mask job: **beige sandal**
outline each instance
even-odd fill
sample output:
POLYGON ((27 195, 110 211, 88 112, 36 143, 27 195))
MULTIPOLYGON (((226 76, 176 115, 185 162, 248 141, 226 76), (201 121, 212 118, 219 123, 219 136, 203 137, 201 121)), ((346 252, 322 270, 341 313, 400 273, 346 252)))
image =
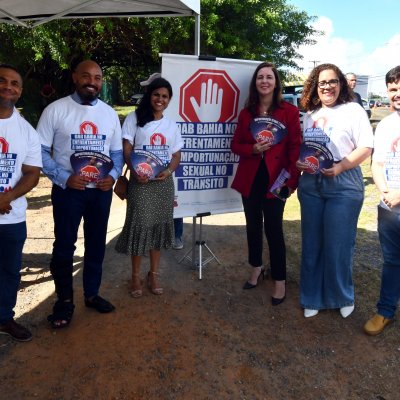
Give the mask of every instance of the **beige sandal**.
POLYGON ((138 298, 142 296, 142 290, 140 280, 140 275, 138 274, 132 274, 132 289, 130 293, 131 297, 136 298, 138 298), (135 283, 139 283, 137 284, 135 286, 135 283), (134 281, 137 280, 136 282, 134 281), (137 279, 134 279, 135 278, 137 279))
POLYGON ((150 270, 147 276, 147 283, 148 287, 153 294, 157 295, 161 295, 163 292, 163 288, 162 288, 158 286, 157 275, 159 275, 159 273, 151 271, 150 270))

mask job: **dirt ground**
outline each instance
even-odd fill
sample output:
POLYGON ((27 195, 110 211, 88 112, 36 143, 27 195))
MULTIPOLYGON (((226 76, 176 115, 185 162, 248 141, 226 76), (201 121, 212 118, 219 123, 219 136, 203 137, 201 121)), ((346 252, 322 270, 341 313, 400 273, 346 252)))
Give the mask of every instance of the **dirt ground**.
MULTIPOLYGON (((161 270, 164 295, 156 296, 145 290, 142 298, 134 299, 129 296, 130 263, 128 258, 115 252, 115 242, 124 222, 125 203, 114 197, 108 233, 108 241, 101 294, 115 304, 116 312, 104 315, 83 307, 81 273, 84 240, 81 233, 77 246, 75 270, 75 314, 70 327, 60 330, 52 330, 46 320, 55 299, 53 283, 48 268, 53 239, 49 181, 44 177, 29 199, 28 222, 28 239, 25 246, 21 288, 16 309, 17 320, 32 328, 34 339, 28 343, 16 343, 5 336, 0 336, 0 396, 1 400, 38 399, 52 400, 87 399, 123 400, 162 399, 266 399, 270 400, 307 399, 331 399, 396 400, 400 398, 399 361, 400 350, 399 323, 395 321, 382 336, 371 338, 363 334, 362 327, 366 319, 370 317, 378 294, 380 254, 375 231, 361 232, 357 247, 357 268, 355 272, 357 299, 355 312, 345 321, 336 310, 322 312, 315 318, 305 320, 299 305, 299 220, 285 222, 289 264, 286 302, 276 308, 270 305, 271 281, 265 280, 254 290, 244 291, 241 287, 249 274, 243 213, 210 216, 204 219, 204 238, 221 261, 221 265, 212 260, 204 269, 202 281, 198 279, 198 268, 179 260, 190 246, 191 234, 191 218, 185 219, 185 251, 167 250, 162 253, 161 270)), ((144 278, 149 260, 145 257, 142 272, 144 278)))

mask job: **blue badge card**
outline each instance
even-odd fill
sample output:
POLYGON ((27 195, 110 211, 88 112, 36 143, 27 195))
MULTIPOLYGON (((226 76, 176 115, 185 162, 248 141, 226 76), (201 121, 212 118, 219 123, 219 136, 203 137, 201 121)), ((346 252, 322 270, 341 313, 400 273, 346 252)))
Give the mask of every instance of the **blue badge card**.
POLYGON ((258 142, 264 142, 268 143, 275 144, 279 143, 287 134, 287 128, 280 122, 270 117, 258 117, 253 119, 250 125, 250 130, 254 138, 258 142))
POLYGON ((324 145, 320 143, 313 141, 306 141, 301 144, 300 151, 300 156, 299 158, 301 162, 307 164, 308 169, 304 171, 310 174, 315 174, 319 173, 321 169, 326 169, 332 167, 334 161, 333 156, 329 149, 324 145))
POLYGON ((131 155, 131 160, 132 166, 135 171, 138 175, 142 177, 146 177, 151 180, 155 179, 159 173, 166 169, 167 167, 162 161, 161 159, 152 153, 144 150, 134 150, 131 155))
POLYGON ((86 178, 91 182, 96 182, 101 179, 105 178, 109 173, 113 167, 113 162, 110 157, 104 154, 98 152, 90 151, 79 151, 72 154, 70 158, 71 165, 76 175, 82 176, 86 178))

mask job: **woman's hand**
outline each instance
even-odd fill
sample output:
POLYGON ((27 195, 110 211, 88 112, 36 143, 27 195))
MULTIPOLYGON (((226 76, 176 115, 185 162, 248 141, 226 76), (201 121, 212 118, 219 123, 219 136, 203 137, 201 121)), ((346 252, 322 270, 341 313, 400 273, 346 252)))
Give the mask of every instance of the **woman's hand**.
POLYGON ((321 173, 325 176, 330 177, 334 177, 338 175, 342 172, 345 171, 341 162, 338 163, 334 163, 332 167, 327 169, 321 169, 321 173))
POLYGON ((158 180, 164 180, 168 178, 168 177, 172 175, 171 171, 168 169, 166 169, 159 173, 155 179, 158 180))
POLYGON ((392 189, 393 190, 389 190, 382 193, 383 195, 383 201, 387 206, 391 208, 399 205, 400 203, 400 190, 396 190, 392 189))
POLYGON ((309 167, 306 163, 302 162, 299 160, 297 160, 296 163, 296 167, 299 171, 303 172, 307 170, 309 167))
POLYGON ((138 183, 143 184, 148 183, 149 180, 148 177, 139 175, 137 173, 134 169, 132 169, 130 170, 131 174, 138 183))
POLYGON ((264 141, 262 142, 258 142, 253 145, 253 154, 260 154, 269 149, 272 145, 272 143, 268 141, 264 141))

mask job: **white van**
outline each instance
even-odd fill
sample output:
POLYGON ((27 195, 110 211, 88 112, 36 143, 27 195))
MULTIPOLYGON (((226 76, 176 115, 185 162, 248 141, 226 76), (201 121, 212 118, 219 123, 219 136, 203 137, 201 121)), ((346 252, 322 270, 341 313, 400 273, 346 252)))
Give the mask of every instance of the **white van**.
POLYGON ((288 94, 284 93, 282 96, 284 100, 294 105, 298 108, 299 108, 300 122, 302 130, 303 128, 303 121, 305 113, 305 112, 300 109, 300 99, 301 95, 299 94, 288 94))

